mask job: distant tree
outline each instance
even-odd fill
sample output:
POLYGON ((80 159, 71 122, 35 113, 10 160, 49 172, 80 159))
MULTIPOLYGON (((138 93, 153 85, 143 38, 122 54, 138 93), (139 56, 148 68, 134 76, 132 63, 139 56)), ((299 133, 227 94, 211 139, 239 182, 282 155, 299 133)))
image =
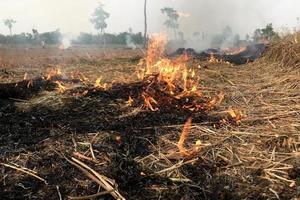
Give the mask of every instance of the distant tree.
POLYGON ((246 34, 245 39, 247 41, 251 40, 250 39, 250 38, 249 34, 246 34))
POLYGON ((90 20, 93 25, 94 23, 94 26, 96 30, 100 30, 101 35, 103 35, 105 30, 107 27, 106 19, 109 18, 110 14, 103 9, 104 5, 102 4, 100 4, 95 10, 90 20))
POLYGON ((233 36, 233 32, 231 27, 230 26, 226 26, 223 30, 222 33, 224 41, 225 40, 229 38, 232 38, 233 36))
POLYGON ((261 29, 256 29, 253 34, 253 41, 255 42, 259 42, 261 39, 262 38, 262 34, 261 29))
POLYGON ((147 0, 144 0, 144 47, 146 47, 147 43, 147 0))
POLYGON ((168 28, 173 29, 174 33, 174 37, 176 40, 177 36, 177 31, 179 27, 179 23, 178 22, 179 16, 178 12, 174 9, 169 7, 166 7, 162 9, 161 10, 162 13, 167 15, 168 19, 165 21, 164 25, 168 28))
POLYGON ((4 25, 8 27, 10 32, 10 36, 12 36, 12 29, 13 25, 17 22, 15 20, 11 19, 5 19, 4 21, 4 25))
POLYGON ((274 31, 272 23, 268 24, 267 24, 265 28, 261 29, 261 32, 262 36, 269 40, 274 39, 276 37, 278 37, 278 34, 274 31))

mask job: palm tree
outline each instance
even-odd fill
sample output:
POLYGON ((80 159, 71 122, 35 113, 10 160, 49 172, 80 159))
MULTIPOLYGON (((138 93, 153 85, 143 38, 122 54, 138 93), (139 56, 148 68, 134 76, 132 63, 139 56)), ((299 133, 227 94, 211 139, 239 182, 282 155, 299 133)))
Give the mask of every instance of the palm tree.
POLYGON ((5 26, 7 26, 8 27, 10 32, 10 36, 12 36, 12 28, 14 23, 15 25, 16 21, 12 19, 7 19, 5 20, 4 21, 5 26))

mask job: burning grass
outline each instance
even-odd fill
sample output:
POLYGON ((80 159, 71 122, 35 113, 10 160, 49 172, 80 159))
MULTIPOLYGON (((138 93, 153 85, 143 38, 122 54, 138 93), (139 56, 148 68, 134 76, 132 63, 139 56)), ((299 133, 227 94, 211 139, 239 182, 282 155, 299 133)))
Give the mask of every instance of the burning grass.
MULTIPOLYGON (((7 164, 1 166, 1 196, 9 198, 20 198, 55 199, 61 197, 91 197, 100 196, 105 199, 116 198, 137 199, 203 199, 282 198, 290 199, 299 196, 299 153, 300 103, 296 61, 283 60, 275 54, 274 46, 283 44, 272 44, 264 58, 256 62, 238 67, 222 63, 214 64, 205 63, 206 68, 189 67, 186 56, 173 60, 164 57, 162 47, 156 48, 153 42, 149 58, 139 64, 139 78, 125 83, 110 83, 104 87, 105 81, 97 81, 97 77, 86 79, 74 75, 71 81, 66 79, 63 67, 61 75, 57 73, 48 80, 46 75, 43 79, 34 79, 28 88, 29 78, 20 82, 16 88, 14 84, 9 85, 11 90, 5 90, 6 98, 1 100, 0 120, 1 140, 1 163, 7 164), (65 89, 61 94, 57 89, 60 85, 54 82, 58 80, 65 89), (47 185, 30 174, 36 175, 47 182, 47 185)), ((289 46, 293 51, 298 52, 297 47, 289 46)))

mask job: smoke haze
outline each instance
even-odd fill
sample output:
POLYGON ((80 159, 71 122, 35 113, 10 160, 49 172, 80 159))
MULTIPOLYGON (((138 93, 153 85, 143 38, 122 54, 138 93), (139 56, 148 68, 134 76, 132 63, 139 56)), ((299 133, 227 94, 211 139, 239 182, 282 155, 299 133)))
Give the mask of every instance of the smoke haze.
MULTIPOLYGON (((149 32, 170 32, 163 25, 165 18, 161 13, 160 9, 167 6, 172 7, 184 14, 180 19, 180 30, 183 31, 186 37, 192 37, 194 32, 205 32, 209 34, 220 32, 226 25, 230 25, 235 33, 239 33, 242 37, 247 33, 252 34, 253 30, 258 27, 262 27, 271 22, 278 28, 282 26, 294 27, 300 25, 297 24, 298 10, 300 6, 300 1, 296 0, 203 0, 148 0, 148 6, 149 32)), ((96 32, 89 20, 90 17, 98 2, 93 0, 10 0, 0 0, 0 19, 11 18, 16 19, 17 23, 13 29, 14 33, 27 32, 31 32, 31 28, 36 28, 39 32, 52 31, 58 28, 63 32, 69 35, 76 35, 80 32, 96 32)), ((108 24, 107 32, 116 33, 128 30, 130 26, 134 32, 143 31, 143 0, 101 0, 105 5, 105 9, 111 15, 107 22, 108 24)), ((5 34, 9 32, 2 22, 0 25, 0 33, 5 34)))

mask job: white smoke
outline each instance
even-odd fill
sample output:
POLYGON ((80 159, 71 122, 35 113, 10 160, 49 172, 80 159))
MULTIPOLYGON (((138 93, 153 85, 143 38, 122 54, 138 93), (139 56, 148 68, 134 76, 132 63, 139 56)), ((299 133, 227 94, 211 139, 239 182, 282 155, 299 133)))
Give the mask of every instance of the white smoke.
POLYGON ((127 47, 133 49, 134 51, 137 47, 132 38, 130 34, 127 34, 126 37, 126 43, 127 47))
POLYGON ((59 47, 59 49, 69 49, 72 45, 72 39, 75 38, 76 38, 76 37, 69 34, 64 34, 62 40, 61 38, 61 43, 59 47))

